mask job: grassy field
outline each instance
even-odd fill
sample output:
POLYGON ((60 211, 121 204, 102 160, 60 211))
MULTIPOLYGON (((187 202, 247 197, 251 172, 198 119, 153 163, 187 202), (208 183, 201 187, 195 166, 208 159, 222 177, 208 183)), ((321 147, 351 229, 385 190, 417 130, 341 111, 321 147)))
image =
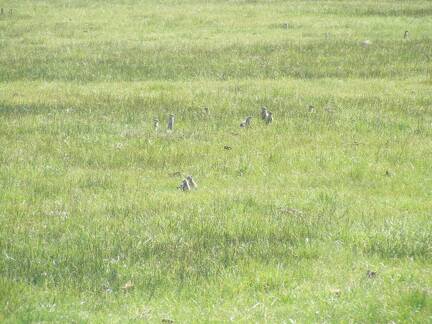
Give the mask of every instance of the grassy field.
POLYGON ((0 322, 202 322, 259 322, 302 323, 319 322, 432 323, 432 1, 168 1, 0 0, 0 105, 0 322), (200 188, 185 193, 175 189, 186 174, 193 174, 200 188), (258 118, 263 104, 273 112, 274 122, 268 126, 258 118), (168 114, 176 114, 175 131, 165 131, 168 114), (248 115, 254 116, 251 128, 241 129, 239 123, 248 115), (153 117, 161 119, 161 130, 153 130, 153 117))

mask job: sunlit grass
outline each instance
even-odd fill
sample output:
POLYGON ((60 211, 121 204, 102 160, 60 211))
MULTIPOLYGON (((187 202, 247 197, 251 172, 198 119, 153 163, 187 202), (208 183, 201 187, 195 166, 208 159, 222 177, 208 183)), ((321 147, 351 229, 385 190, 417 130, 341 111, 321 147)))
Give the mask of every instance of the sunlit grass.
POLYGON ((178 322, 230 321, 243 322, 430 322, 432 314, 431 258, 432 138, 431 22, 429 2, 277 1, 140 2, 136 1, 72 1, 2 1, 5 12, 0 21, 0 321, 76 321, 109 322, 174 320, 178 322), (193 174, 200 189, 184 193, 175 188, 186 174, 193 174), (274 113, 275 122, 269 126, 258 119, 263 104, 274 113), (169 113, 177 115, 174 133, 165 131, 169 113), (240 129, 239 123, 248 115, 254 116, 250 129, 240 129), (152 129, 155 116, 161 121, 161 130, 152 129), (366 39, 372 43, 367 48, 360 44, 366 39), (378 273, 373 278, 366 275, 368 270, 378 273))

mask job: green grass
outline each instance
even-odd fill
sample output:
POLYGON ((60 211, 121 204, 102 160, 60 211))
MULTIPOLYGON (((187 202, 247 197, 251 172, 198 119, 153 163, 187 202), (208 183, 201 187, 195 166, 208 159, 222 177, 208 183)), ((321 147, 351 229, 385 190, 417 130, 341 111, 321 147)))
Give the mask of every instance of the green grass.
POLYGON ((432 322, 432 3, 428 1, 119 1, 0 0, 4 10, 0 23, 0 322, 120 322, 173 320, 177 322, 343 322, 432 322), (200 189, 185 193, 176 189, 182 178, 175 173, 194 175, 200 189), (275 122, 268 127, 257 118, 263 104, 274 113, 275 122), (169 134, 164 128, 169 113, 176 114, 175 132, 169 134), (240 129, 238 125, 247 114, 255 116, 250 129, 240 129), (156 133, 151 125, 154 117, 161 119, 162 129, 156 133), (367 276, 368 269, 377 273, 372 279, 367 276), (372 42, 367 48, 360 44, 366 39, 372 42), (308 113, 311 103, 317 112, 308 113), (123 289, 129 281, 134 287, 123 289))

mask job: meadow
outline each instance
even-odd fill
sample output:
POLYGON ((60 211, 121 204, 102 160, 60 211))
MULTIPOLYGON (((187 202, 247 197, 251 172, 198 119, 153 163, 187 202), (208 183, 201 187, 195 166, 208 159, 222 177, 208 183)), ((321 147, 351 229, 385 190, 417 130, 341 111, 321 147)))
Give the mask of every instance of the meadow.
POLYGON ((221 322, 318 323, 432 323, 432 1, 306 1, 92 0, 0 0, 0 110, 0 322, 140 322, 188 323, 221 322), (187 173, 195 176, 199 189, 185 193, 176 188, 187 173), (273 112, 274 122, 268 126, 258 118, 262 105, 273 112), (166 121, 170 113, 177 115, 174 132, 166 132, 166 121), (253 116, 251 128, 238 127, 247 115, 253 116), (162 122, 159 131, 152 129, 155 116, 162 122))

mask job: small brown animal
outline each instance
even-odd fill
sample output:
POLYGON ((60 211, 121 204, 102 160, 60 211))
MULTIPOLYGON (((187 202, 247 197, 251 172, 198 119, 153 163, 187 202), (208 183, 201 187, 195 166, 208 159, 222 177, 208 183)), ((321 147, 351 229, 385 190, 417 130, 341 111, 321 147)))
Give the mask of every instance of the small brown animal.
POLYGON ((158 118, 154 118, 153 121, 153 125, 155 130, 158 130, 159 128, 159 120, 158 118))
POLYGON ((377 274, 375 271, 367 270, 367 274, 366 272, 368 278, 375 278, 377 274))
POLYGON ((178 189, 182 190, 183 191, 190 191, 190 189, 191 189, 189 184, 187 180, 185 178, 179 186, 178 189))
POLYGON ((261 110, 261 119, 263 120, 267 120, 268 115, 268 111, 266 107, 262 107, 261 110))
POLYGON ((170 114, 168 120, 168 130, 172 131, 174 127, 175 116, 172 114, 170 114))
POLYGON ((269 110, 268 115, 266 119, 266 123, 269 124, 273 122, 272 111, 271 113, 269 110))
POLYGON ((196 183, 190 174, 186 179, 188 184, 191 189, 197 189, 197 187, 198 187, 196 183))
POLYGON ((252 118, 253 117, 249 116, 240 124, 240 127, 244 128, 245 127, 249 127, 251 123, 252 118))

